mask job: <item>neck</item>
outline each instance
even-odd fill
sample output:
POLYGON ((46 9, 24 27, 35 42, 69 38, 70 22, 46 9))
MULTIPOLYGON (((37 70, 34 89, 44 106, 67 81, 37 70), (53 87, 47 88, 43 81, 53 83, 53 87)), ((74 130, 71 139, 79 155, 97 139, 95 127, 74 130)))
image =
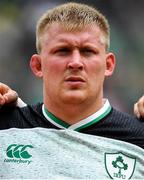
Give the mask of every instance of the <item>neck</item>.
POLYGON ((79 104, 64 104, 60 106, 55 104, 53 105, 47 104, 45 101, 44 104, 45 108, 54 115, 58 118, 70 125, 74 124, 78 122, 87 117, 96 112, 103 106, 104 102, 103 98, 95 103, 90 105, 88 104, 83 104, 85 105, 79 104))

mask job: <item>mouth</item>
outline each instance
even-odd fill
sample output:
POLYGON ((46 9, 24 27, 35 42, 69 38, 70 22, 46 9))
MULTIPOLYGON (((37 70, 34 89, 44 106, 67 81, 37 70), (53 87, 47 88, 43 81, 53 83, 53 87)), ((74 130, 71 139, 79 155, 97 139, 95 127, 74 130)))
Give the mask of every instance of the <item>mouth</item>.
POLYGON ((66 78, 65 81, 66 85, 71 89, 75 90, 80 89, 83 87, 84 87, 84 86, 86 82, 84 78, 80 76, 70 76, 66 78))
POLYGON ((67 78, 66 77, 66 82, 70 82, 75 83, 79 82, 84 83, 85 81, 82 77, 76 76, 71 76, 67 78))

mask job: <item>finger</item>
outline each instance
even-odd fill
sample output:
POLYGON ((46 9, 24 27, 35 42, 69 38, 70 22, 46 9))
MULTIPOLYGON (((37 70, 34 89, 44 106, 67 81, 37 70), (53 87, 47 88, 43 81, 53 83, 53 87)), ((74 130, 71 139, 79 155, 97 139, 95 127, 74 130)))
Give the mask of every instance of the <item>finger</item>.
POLYGON ((144 117, 144 96, 142 96, 137 103, 138 113, 139 111, 140 117, 144 117))
POLYGON ((134 105, 134 114, 139 118, 140 118, 140 114, 138 108, 138 104, 136 102, 134 105))
POLYGON ((0 106, 4 105, 5 101, 4 97, 2 97, 4 96, 0 94, 0 106))
POLYGON ((5 94, 10 88, 6 85, 2 83, 0 83, 0 91, 1 95, 5 94))
POLYGON ((9 91, 3 95, 3 97, 5 101, 6 104, 12 103, 17 101, 18 95, 15 91, 11 90, 7 90, 9 91))

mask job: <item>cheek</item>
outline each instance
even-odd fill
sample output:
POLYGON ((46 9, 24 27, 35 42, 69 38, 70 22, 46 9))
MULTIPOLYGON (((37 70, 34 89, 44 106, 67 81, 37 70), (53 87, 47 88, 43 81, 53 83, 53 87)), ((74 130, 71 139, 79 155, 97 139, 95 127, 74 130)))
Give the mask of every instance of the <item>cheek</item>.
POLYGON ((104 62, 105 61, 101 62, 103 61, 97 61, 93 63, 92 63, 90 68, 89 71, 89 77, 88 75, 90 86, 93 92, 94 90, 96 93, 99 88, 100 90, 103 85, 104 80, 105 76, 104 73, 105 75, 105 70, 106 66, 104 62))
POLYGON ((52 60, 46 60, 43 64, 43 73, 48 76, 50 77, 48 78, 53 78, 54 80, 54 77, 60 76, 60 73, 61 75, 64 70, 64 66, 65 67, 64 63, 60 62, 61 61, 54 59, 56 60, 50 59, 52 60))
POLYGON ((96 78, 99 76, 104 76, 105 71, 106 67, 106 64, 104 60, 103 62, 101 58, 100 60, 99 60, 92 62, 90 66, 89 67, 89 72, 96 78))

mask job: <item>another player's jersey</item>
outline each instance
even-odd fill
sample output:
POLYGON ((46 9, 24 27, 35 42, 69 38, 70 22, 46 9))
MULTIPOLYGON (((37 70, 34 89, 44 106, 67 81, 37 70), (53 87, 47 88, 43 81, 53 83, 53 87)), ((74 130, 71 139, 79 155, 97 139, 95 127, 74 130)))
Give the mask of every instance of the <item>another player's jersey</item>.
POLYGON ((19 129, 12 128, 10 129, 0 131, 0 179, 38 179, 63 180, 82 179, 86 180, 107 179, 144 179, 144 149, 130 143, 125 142, 108 138, 81 133, 71 130, 67 129, 63 130, 59 130, 48 128, 41 128, 19 129))

